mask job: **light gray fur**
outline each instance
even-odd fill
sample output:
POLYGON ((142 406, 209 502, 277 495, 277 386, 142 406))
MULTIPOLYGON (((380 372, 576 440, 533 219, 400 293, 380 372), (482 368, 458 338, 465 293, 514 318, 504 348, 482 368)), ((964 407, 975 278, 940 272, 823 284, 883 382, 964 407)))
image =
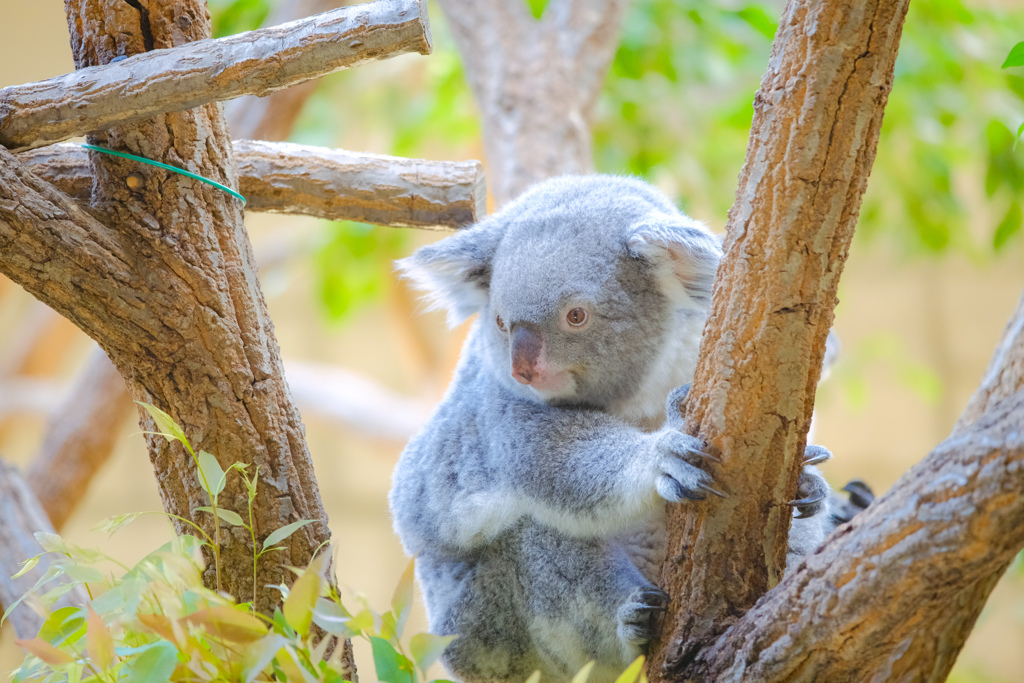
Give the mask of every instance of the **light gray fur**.
MULTIPOLYGON (((408 554, 417 554, 417 575, 424 593, 432 633, 459 635, 442 658, 451 672, 465 681, 522 681, 539 668, 545 681, 567 680, 590 659, 597 662, 591 681, 611 680, 644 649, 650 637, 650 614, 665 604, 655 575, 665 551, 664 503, 704 498, 713 486, 699 440, 678 431, 678 407, 686 391, 673 389, 692 380, 713 279, 721 254, 720 244, 704 226, 680 213, 659 191, 640 181, 620 176, 558 177, 535 186, 498 213, 399 262, 403 273, 427 290, 435 305, 447 309, 453 325, 478 312, 451 386, 426 428, 407 445, 394 474, 390 503, 396 529, 408 554), (546 362, 569 373, 570 380, 558 390, 542 391, 515 381, 510 372, 510 336, 495 324, 499 314, 511 329, 527 325, 542 337, 546 362), (594 316, 582 333, 559 327, 572 306, 587 306, 594 316)), ((818 545, 832 526, 827 501, 804 507, 814 515, 793 521, 790 561, 818 545)), ((801 495, 828 489, 823 479, 809 468, 801 480, 801 495)))

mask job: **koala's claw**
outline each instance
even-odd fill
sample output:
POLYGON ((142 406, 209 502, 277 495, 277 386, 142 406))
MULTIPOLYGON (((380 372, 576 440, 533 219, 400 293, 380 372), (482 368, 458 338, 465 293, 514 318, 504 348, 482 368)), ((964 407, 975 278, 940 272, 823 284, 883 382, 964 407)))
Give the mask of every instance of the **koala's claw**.
POLYGON ((713 488, 711 475, 701 468, 710 457, 703 452, 704 444, 700 440, 667 426, 654 436, 654 448, 656 460, 656 472, 655 486, 660 496, 671 502, 680 502, 684 500, 704 500, 709 492, 714 495, 722 495, 713 488))
POLYGON ((701 484, 700 487, 703 490, 716 496, 720 498, 727 498, 727 494, 704 484, 701 484))
POLYGON ((666 402, 666 424, 675 428, 681 428, 683 423, 683 413, 685 409, 686 402, 691 384, 687 383, 671 391, 668 396, 666 402))
POLYGON ((627 644, 644 647, 655 637, 653 615, 667 609, 669 597, 665 591, 652 586, 640 588, 631 596, 629 601, 620 607, 617 614, 618 622, 617 632, 621 640, 627 644))
POLYGON ((796 519, 802 519, 814 516, 824 511, 828 507, 827 498, 831 494, 831 490, 824 478, 814 467, 806 466, 802 469, 799 480, 797 492, 800 497, 787 504, 797 509, 796 519))
POLYGON ((814 516, 818 512, 816 505, 826 498, 824 493, 819 492, 814 495, 788 502, 787 505, 798 508, 798 513, 795 518, 800 519, 814 516))
POLYGON ((816 465, 826 461, 833 457, 831 452, 827 449, 818 445, 809 445, 805 448, 803 465, 816 465))

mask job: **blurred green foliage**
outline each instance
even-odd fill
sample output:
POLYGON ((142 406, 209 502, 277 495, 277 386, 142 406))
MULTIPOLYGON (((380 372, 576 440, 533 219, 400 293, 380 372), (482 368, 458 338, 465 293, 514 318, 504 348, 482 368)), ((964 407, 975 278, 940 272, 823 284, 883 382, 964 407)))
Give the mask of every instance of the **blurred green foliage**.
MULTIPOLYGON (((974 6, 959 0, 916 0, 910 5, 876 161, 860 218, 858 241, 887 241, 906 254, 939 255, 955 251, 982 260, 1021 242, 1024 153, 1014 134, 1024 121, 1024 74, 1019 28, 1024 25, 1024 5, 974 6)), ((640 174, 680 199, 683 209, 719 228, 724 225, 744 156, 752 115, 752 100, 766 65, 782 2, 691 0, 633 0, 624 22, 621 40, 593 121, 595 165, 602 172, 640 174)), ((391 154, 441 159, 481 158, 481 125, 457 52, 435 3, 430 4, 435 51, 429 58, 402 57, 326 77, 302 114, 292 138, 297 141, 391 154)), ((404 247, 388 229, 329 226, 317 263, 325 311, 338 320, 379 295, 390 272, 389 259, 404 247)), ((210 4, 218 34, 253 28, 267 16, 269 0, 213 0, 210 4)), ((522 0, 536 18, 542 16, 548 0, 522 0)))

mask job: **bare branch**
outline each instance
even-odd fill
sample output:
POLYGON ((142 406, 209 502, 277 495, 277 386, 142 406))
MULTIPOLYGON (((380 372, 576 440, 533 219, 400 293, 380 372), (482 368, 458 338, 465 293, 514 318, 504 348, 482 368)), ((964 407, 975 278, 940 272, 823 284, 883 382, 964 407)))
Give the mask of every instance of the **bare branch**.
MULTIPOLYGON (((0 608, 14 604, 46 572, 50 565, 48 558, 44 555, 34 569, 17 579, 9 578, 19 571, 19 564, 43 551, 33 534, 37 532, 54 533, 53 528, 32 492, 16 468, 0 460, 0 608)), ((18 637, 23 639, 36 637, 44 618, 33 610, 29 600, 17 606, 8 617, 12 623, 18 637)), ((86 595, 77 587, 64 597, 60 604, 83 605, 86 601, 86 595)))
POLYGON ((715 478, 730 495, 726 500, 669 508, 669 558, 663 567, 667 591, 673 597, 666 620, 672 629, 652 652, 649 678, 689 678, 694 656, 783 576, 791 511, 786 502, 793 499, 841 273, 876 150, 883 111, 890 89, 907 0, 860 2, 845 0, 790 0, 780 23, 767 70, 755 99, 751 139, 729 220, 724 259, 719 268, 687 413, 687 430, 705 440, 722 459, 715 478))
MULTIPOLYGON (((232 136, 237 139, 282 141, 288 138, 303 107, 318 85, 317 81, 311 80, 262 97, 246 96, 230 101, 225 108, 225 113, 232 136)), ((341 0, 282 0, 276 3, 263 26, 273 26, 332 10, 346 3, 341 0)))
POLYGON ((992 403, 970 426, 958 430, 897 482, 890 491, 830 537, 826 543, 716 641, 713 647, 700 654, 698 679, 720 681, 863 681, 872 673, 885 675, 885 680, 944 680, 943 667, 936 667, 936 650, 954 646, 950 667, 960 644, 937 641, 926 625, 959 620, 957 611, 965 607, 959 600, 967 586, 990 583, 994 567, 1004 567, 1024 543, 1024 434, 1019 427, 1024 416, 1024 389, 992 403))
POLYGON ((203 104, 233 99, 245 94, 263 95, 321 76, 369 61, 411 52, 427 54, 431 51, 429 28, 420 0, 379 0, 337 10, 279 26, 256 30, 214 40, 200 40, 176 47, 150 51, 108 64, 86 68, 50 80, 0 89, 0 144, 15 149, 41 146, 91 132, 140 121, 164 113, 191 109, 203 104))
POLYGON ((102 350, 95 347, 71 389, 50 417, 41 448, 32 461, 25 475, 54 528, 60 530, 86 493, 90 482, 109 458, 122 427, 134 411, 134 406, 123 379, 102 350))
MULTIPOLYGON (((486 191, 481 163, 475 161, 455 162, 416 160, 284 143, 235 141, 233 145, 238 166, 240 192, 248 199, 247 210, 307 215, 334 220, 351 220, 391 226, 431 228, 458 228, 481 219, 486 213, 486 191)), ((66 192, 88 202, 91 191, 91 177, 86 150, 75 144, 58 144, 18 154, 18 159, 34 172, 66 192)))

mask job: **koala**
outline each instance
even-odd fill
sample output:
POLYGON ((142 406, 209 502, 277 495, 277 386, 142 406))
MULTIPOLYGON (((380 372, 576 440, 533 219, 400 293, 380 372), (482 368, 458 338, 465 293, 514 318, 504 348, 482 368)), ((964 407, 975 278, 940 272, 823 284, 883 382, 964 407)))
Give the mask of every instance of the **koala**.
MULTIPOLYGON (((407 444, 394 473, 389 501, 396 530, 407 553, 414 554, 432 633, 457 636, 441 658, 451 673, 466 682, 523 681, 537 669, 547 681, 567 680, 588 661, 596 661, 591 681, 611 681, 643 651, 652 637, 652 614, 665 608, 668 596, 656 585, 666 547, 665 506, 720 495, 711 476, 714 461, 701 441, 681 431, 681 409, 694 371, 713 280, 722 253, 719 241, 703 225, 680 213, 660 191, 637 179, 598 175, 561 177, 539 183, 497 213, 398 262, 402 273, 427 292, 434 305, 446 309, 452 326, 477 313, 448 392, 423 430, 407 444)), ((823 447, 807 449, 791 537, 789 563, 816 547, 833 527, 828 486, 812 466, 831 456, 823 447)))

